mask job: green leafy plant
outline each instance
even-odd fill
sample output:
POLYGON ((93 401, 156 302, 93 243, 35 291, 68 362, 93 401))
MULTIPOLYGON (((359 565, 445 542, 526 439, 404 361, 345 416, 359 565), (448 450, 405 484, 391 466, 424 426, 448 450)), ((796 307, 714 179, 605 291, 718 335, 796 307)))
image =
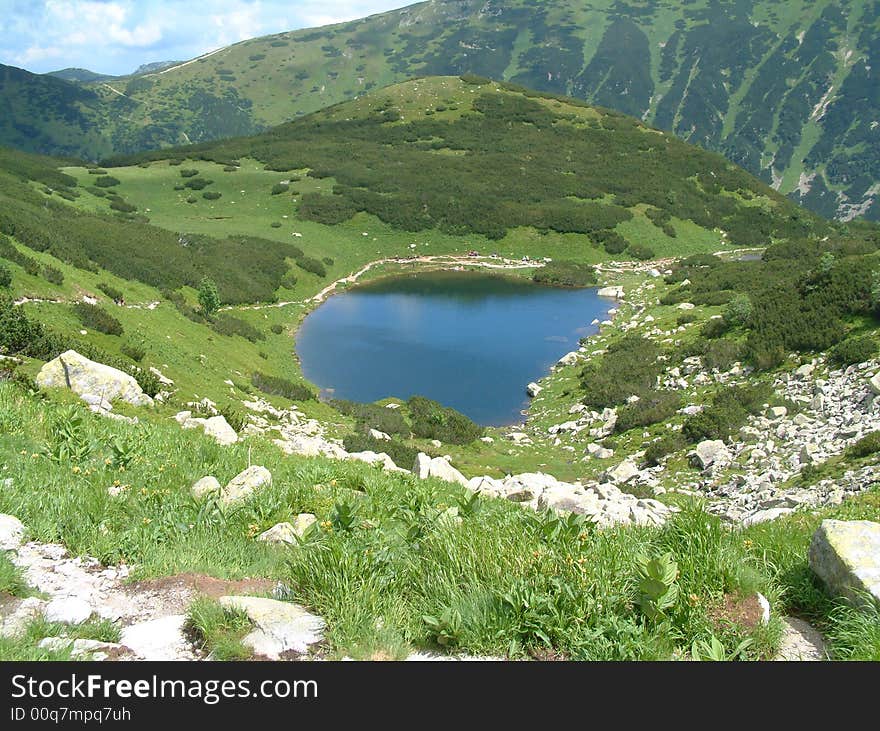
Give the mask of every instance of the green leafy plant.
POLYGON ((752 638, 748 638, 739 643, 735 649, 728 653, 719 639, 713 635, 707 640, 696 640, 692 643, 691 654, 694 660, 701 661, 731 661, 744 658, 744 651, 756 641, 752 638))
POLYGON ((331 524, 336 531, 349 532, 355 529, 359 525, 359 520, 356 514, 356 507, 347 502, 338 502, 335 505, 330 517, 331 524))
POLYGON ((679 594, 679 589, 676 582, 679 572, 678 565, 671 553, 667 553, 652 559, 642 553, 636 557, 639 582, 638 587, 640 594, 639 605, 644 615, 651 621, 657 621, 665 618, 667 610, 674 606, 679 594))
POLYGON ((462 625, 462 617, 460 612, 453 608, 445 608, 439 616, 423 615, 422 620, 426 626, 432 640, 437 644, 445 648, 453 647, 459 643, 462 625))

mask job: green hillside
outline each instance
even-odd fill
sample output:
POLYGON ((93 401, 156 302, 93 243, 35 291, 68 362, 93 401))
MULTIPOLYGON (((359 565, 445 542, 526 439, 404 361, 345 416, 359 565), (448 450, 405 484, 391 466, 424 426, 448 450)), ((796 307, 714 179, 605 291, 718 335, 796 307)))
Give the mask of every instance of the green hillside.
MULTIPOLYGON (((353 22, 246 41, 159 73, 90 85, 107 103, 132 102, 124 115, 96 115, 91 124, 109 138, 116 153, 252 133, 414 75, 477 74, 549 92, 570 95, 638 117, 691 142, 722 153, 783 192, 828 217, 880 217, 877 195, 880 160, 877 156, 879 87, 874 69, 879 67, 877 35, 880 18, 876 4, 863 0, 774 2, 697 0, 685 4, 599 0, 593 3, 463 0, 435 0, 353 22)), ((94 160, 107 151, 93 139, 79 142, 80 153, 94 160)), ((4 144, 27 144, 19 138, 3 136, 4 144)), ((60 139, 58 148, 35 151, 71 152, 60 139)))

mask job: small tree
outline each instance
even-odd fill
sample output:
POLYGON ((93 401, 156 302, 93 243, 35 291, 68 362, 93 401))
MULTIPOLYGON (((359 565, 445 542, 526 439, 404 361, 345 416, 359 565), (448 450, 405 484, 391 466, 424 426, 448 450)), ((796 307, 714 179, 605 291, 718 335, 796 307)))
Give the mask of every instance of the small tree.
POLYGON ((203 312, 207 317, 213 314, 220 308, 220 299, 218 290, 215 281, 205 276, 201 281, 198 292, 198 298, 203 312))
POLYGON ((754 308, 749 296, 744 294, 740 294, 733 297, 727 305, 724 315, 724 320, 730 325, 734 327, 747 325, 753 316, 754 308))
POLYGON ((12 278, 10 270, 4 265, 0 263, 0 288, 8 288, 11 284, 12 278))

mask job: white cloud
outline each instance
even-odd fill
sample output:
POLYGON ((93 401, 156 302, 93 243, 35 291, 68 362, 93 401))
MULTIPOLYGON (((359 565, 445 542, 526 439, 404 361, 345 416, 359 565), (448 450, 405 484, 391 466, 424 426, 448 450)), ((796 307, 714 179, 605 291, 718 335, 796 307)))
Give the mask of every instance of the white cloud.
POLYGON ((104 73, 125 74, 144 63, 162 60, 186 60, 223 46, 257 36, 341 22, 404 6, 413 0, 215 0, 15 0, 0 0, 0 63, 12 64, 43 72, 66 66, 80 66, 104 73))

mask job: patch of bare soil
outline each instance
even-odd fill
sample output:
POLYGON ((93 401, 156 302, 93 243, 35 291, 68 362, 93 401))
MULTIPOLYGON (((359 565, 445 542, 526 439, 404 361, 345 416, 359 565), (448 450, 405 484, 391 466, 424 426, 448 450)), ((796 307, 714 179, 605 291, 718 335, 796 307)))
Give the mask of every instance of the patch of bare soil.
POLYGON ((135 593, 154 592, 158 593, 177 592, 184 594, 204 596, 215 599, 225 595, 253 595, 270 593, 277 583, 271 580, 262 578, 250 578, 235 580, 226 580, 192 572, 188 572, 171 576, 145 580, 130 584, 127 589, 135 593))
POLYGON ((720 606, 710 610, 709 615, 715 624, 719 628, 725 624, 736 624, 747 629, 754 629, 762 624, 763 610, 755 594, 745 597, 726 594, 720 606))

